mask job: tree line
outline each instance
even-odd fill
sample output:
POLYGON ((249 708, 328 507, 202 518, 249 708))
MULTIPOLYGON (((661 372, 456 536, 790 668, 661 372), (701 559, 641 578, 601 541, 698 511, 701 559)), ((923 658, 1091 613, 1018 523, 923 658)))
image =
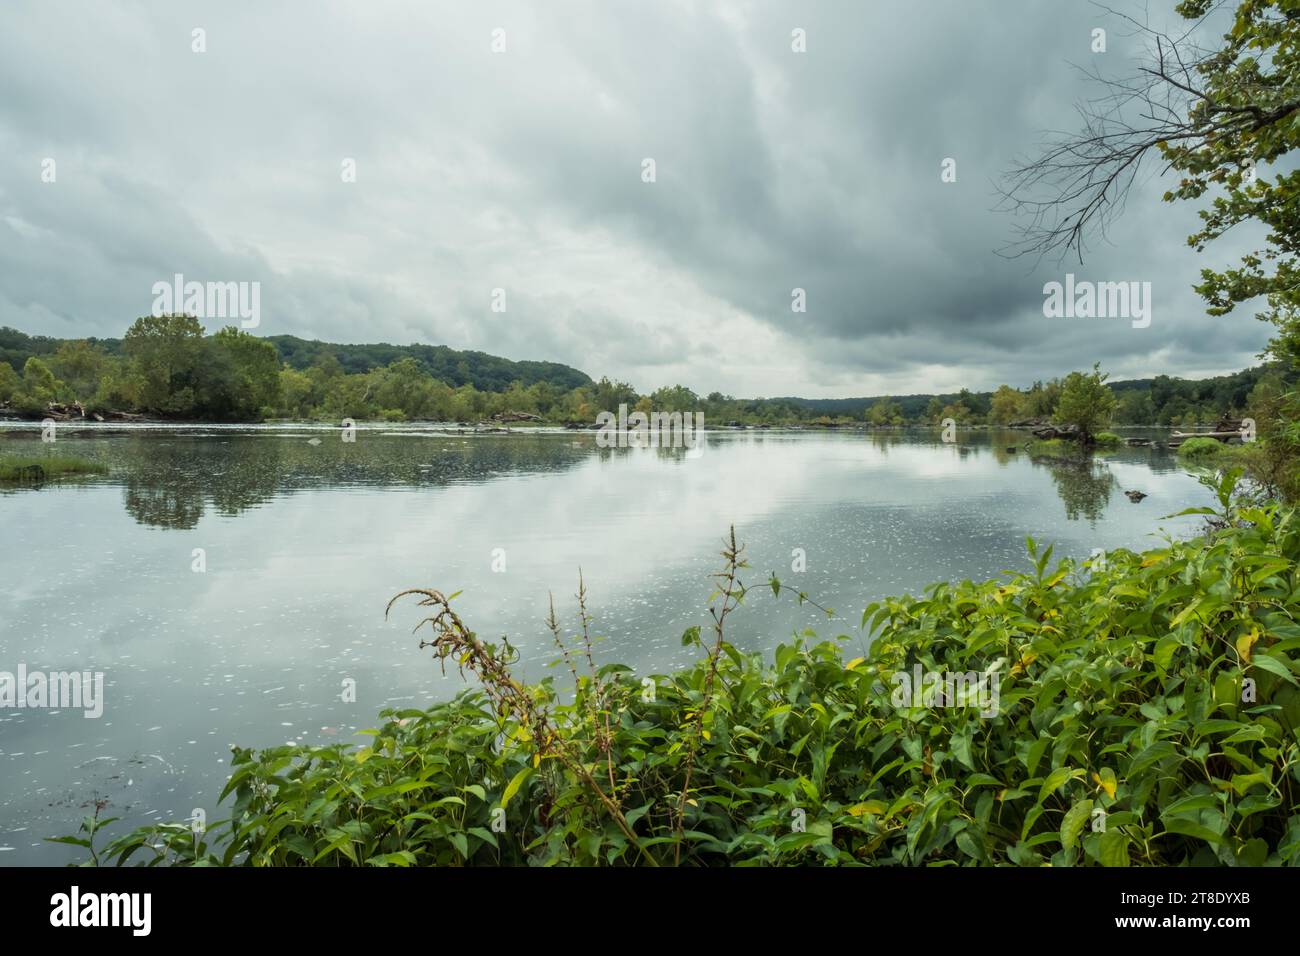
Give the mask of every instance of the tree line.
POLYGON ((137 318, 122 339, 57 340, 0 328, 0 405, 29 416, 43 415, 52 403, 78 403, 89 413, 137 413, 165 419, 240 422, 286 419, 304 420, 481 421, 500 415, 531 415, 548 422, 593 422, 598 413, 627 405, 630 410, 704 411, 709 420, 790 423, 806 418, 806 410, 793 400, 747 401, 715 393, 703 398, 684 386, 669 386, 642 396, 629 384, 603 378, 597 383, 581 372, 555 363, 515 362, 488 355, 431 346, 329 346, 288 336, 262 339, 233 326, 208 335, 196 317, 178 314, 137 318), (395 356, 386 364, 374 364, 377 354, 395 356), (506 371, 516 376, 502 383, 506 371))
MULTIPOLYGON (((715 391, 704 395, 676 384, 643 394, 624 381, 594 380, 572 367, 547 362, 515 362, 478 352, 459 352, 443 346, 333 345, 286 336, 259 338, 233 326, 209 335, 192 315, 140 317, 121 339, 59 340, 0 328, 0 403, 21 414, 41 416, 52 403, 79 403, 90 413, 126 412, 179 420, 246 422, 279 419, 315 420, 478 421, 506 415, 533 415, 546 422, 593 422, 598 412, 618 410, 702 412, 708 422, 776 425, 869 423, 876 426, 935 425, 949 417, 960 424, 1006 425, 1020 420, 1053 418, 1068 376, 1017 389, 1004 384, 994 391, 863 399, 738 398, 715 391)), ((1285 393, 1290 381, 1280 362, 1196 382, 1163 376, 1109 385, 1116 399, 1110 418, 1117 424, 1192 426, 1212 423, 1225 415, 1240 417, 1264 396, 1285 393)))
MULTIPOLYGON (((1114 398, 1111 420, 1118 425, 1192 427, 1210 425, 1225 417, 1241 418, 1270 399, 1293 387, 1295 377, 1281 362, 1271 362, 1255 368, 1202 380, 1187 380, 1161 375, 1152 379, 1117 382, 1107 386, 1114 398)), ((1018 389, 1004 383, 992 392, 977 393, 964 388, 956 394, 908 396, 899 400, 888 396, 866 401, 865 418, 872 425, 936 424, 949 417, 961 424, 1005 425, 1035 419, 1046 421, 1053 418, 1070 375, 1018 389)))

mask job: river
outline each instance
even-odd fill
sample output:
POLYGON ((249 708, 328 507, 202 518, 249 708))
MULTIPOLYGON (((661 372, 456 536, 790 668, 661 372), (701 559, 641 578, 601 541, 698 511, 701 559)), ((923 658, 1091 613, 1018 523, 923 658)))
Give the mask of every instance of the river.
POLYGON ((0 492, 0 670, 103 672, 103 715, 92 719, 73 709, 0 709, 0 865, 68 862, 81 852, 43 839, 72 832, 97 799, 124 825, 189 817, 194 807, 220 819, 217 797, 229 772, 230 746, 336 742, 374 724, 384 706, 423 706, 465 686, 454 671, 444 677, 410 631, 418 617, 414 604, 399 605, 386 623, 383 610, 390 596, 409 586, 462 592, 455 602, 467 623, 487 639, 508 633, 530 678, 558 655, 543 622, 551 593, 562 621, 574 626, 579 570, 586 581, 599 662, 619 661, 644 675, 683 665, 693 653, 679 643, 686 627, 707 624, 708 577, 732 524, 751 564, 745 584, 765 585, 770 571, 838 614, 836 619, 758 586, 728 623, 733 644, 767 652, 805 627, 860 647, 859 618, 867 602, 944 579, 988 577, 1027 566, 1025 538, 1053 544, 1059 556, 1158 546, 1160 530, 1186 537, 1196 518, 1162 519, 1211 495, 1162 448, 1123 449, 1089 466, 1046 464, 1006 450, 1025 435, 974 430, 945 445, 937 432, 711 431, 701 451, 599 448, 592 433, 531 430, 502 435, 390 426, 362 427, 348 443, 338 429, 307 426, 217 427, 59 427, 55 444, 42 444, 37 426, 0 425, 0 455, 77 455, 107 464, 107 477, 0 492), (1122 493, 1129 488, 1150 496, 1135 505, 1122 493))

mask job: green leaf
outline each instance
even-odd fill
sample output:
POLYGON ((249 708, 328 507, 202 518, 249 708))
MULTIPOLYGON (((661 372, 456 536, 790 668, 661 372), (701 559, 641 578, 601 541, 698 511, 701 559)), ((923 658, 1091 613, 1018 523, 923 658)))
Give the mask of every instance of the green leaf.
POLYGON ((1100 836, 1099 845, 1099 858, 1102 865, 1109 867, 1127 867, 1131 865, 1129 850, 1131 839, 1125 834, 1117 830, 1109 830, 1100 836))
POLYGON ((1186 817, 1176 816, 1163 821, 1167 831, 1193 837, 1215 845, 1223 842, 1223 837, 1219 834, 1200 823, 1186 817))
POLYGON ((467 860, 469 856, 468 849, 468 842, 466 834, 462 832, 454 832, 448 834, 448 838, 462 858, 467 860))
POLYGON ((1281 661, 1264 653, 1258 653, 1253 656, 1251 666, 1256 667, 1278 676, 1296 686, 1297 681, 1285 664, 1281 661))
POLYGON ((1040 804, 1050 795, 1071 779, 1081 776, 1083 771, 1066 767, 1061 767, 1051 772, 1042 785, 1036 802, 1040 804))
POLYGON ((1094 802, 1090 799, 1083 799, 1075 803, 1065 814, 1060 829, 1061 845, 1069 849, 1074 847, 1082 830, 1089 821, 1094 802))
POLYGON ((523 767, 511 780, 506 787, 501 797, 500 806, 502 809, 506 808, 510 801, 515 795, 524 782, 534 773, 534 769, 530 767, 523 767))

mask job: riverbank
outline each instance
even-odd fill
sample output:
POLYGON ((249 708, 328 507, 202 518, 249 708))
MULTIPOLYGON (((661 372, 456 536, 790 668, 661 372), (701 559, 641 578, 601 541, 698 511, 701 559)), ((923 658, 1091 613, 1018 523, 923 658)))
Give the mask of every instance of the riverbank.
POLYGON ((717 630, 691 628, 680 638, 699 658, 681 671, 643 674, 613 665, 587 669, 588 635, 554 625, 558 658, 577 683, 577 693, 512 677, 508 647, 481 642, 436 591, 402 596, 390 610, 410 623, 427 616, 422 632, 444 664, 462 668, 471 687, 458 698, 430 708, 385 711, 365 746, 236 748, 227 791, 236 819, 211 823, 197 840, 188 821, 146 828, 112 840, 91 832, 98 861, 275 865, 961 864, 966 865, 1279 865, 1300 859, 1300 832, 1291 798, 1297 759, 1300 537, 1294 513, 1272 507, 1235 509, 1230 481, 1219 486, 1218 531, 1143 553, 1119 550, 1085 561, 1052 561, 1052 549, 1029 542, 1032 570, 991 581, 937 584, 924 594, 876 601, 857 620, 833 622, 838 640, 797 639, 766 655, 742 653, 726 639, 739 614, 761 614, 766 601, 804 601, 778 580, 747 590, 743 548, 728 546, 712 604, 717 630), (847 635, 860 625, 870 647, 847 635))
MULTIPOLYGON (((187 417, 162 417, 143 413, 87 407, 78 402, 50 403, 42 408, 20 408, 0 401, 0 425, 36 424, 50 419, 57 424, 216 427, 297 426, 345 428, 347 422, 356 427, 398 426, 509 431, 515 428, 541 428, 558 430, 597 431, 601 426, 598 422, 539 416, 531 413, 505 412, 474 420, 453 420, 410 418, 400 414, 370 417, 355 415, 336 418, 265 418, 253 420, 212 419, 187 417)), ((733 419, 708 420, 704 430, 837 430, 885 434, 944 429, 943 422, 914 421, 901 424, 880 424, 846 416, 810 415, 781 421, 744 421, 733 419)), ((1043 430, 1043 421, 1037 419, 1005 424, 974 422, 955 426, 961 433, 999 431, 1032 433, 1043 430)), ((1113 425, 1118 429, 1150 430, 1159 426, 1141 425, 1113 425)), ((1117 444, 1123 440, 1112 435, 1117 444)))

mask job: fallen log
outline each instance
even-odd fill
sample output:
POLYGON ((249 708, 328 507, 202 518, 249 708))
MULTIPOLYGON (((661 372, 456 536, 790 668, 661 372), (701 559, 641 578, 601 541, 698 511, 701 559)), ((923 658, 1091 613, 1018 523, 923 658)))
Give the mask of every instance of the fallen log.
POLYGON ((1202 437, 1213 438, 1222 442, 1227 443, 1234 439, 1241 440, 1242 436, 1241 431, 1219 431, 1186 433, 1177 431, 1174 431, 1171 436, 1171 441, 1176 440, 1180 443, 1190 438, 1202 437))

